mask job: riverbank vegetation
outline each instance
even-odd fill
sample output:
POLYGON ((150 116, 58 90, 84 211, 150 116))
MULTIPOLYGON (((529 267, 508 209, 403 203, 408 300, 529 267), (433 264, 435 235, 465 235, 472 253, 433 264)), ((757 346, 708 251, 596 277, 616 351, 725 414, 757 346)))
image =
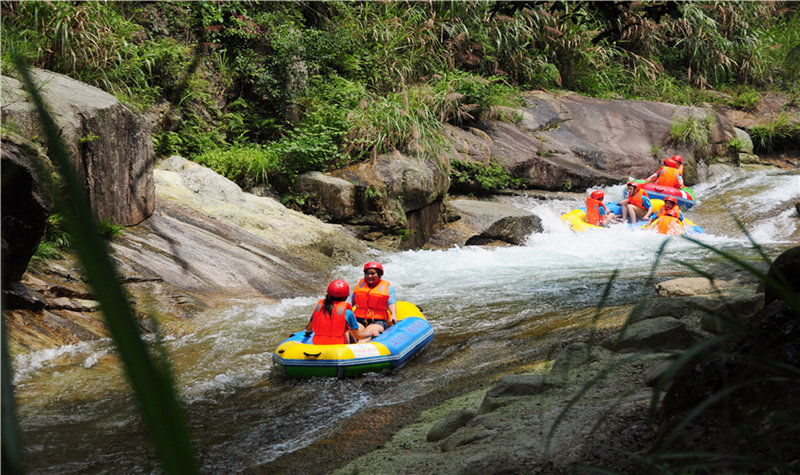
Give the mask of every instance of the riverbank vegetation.
MULTIPOLYGON (((288 183, 307 170, 331 170, 393 150, 411 154, 430 154, 443 144, 441 129, 443 123, 462 124, 482 117, 514 121, 513 108, 521 104, 521 91, 539 89, 574 91, 601 98, 648 99, 680 104, 716 103, 751 111, 764 91, 775 90, 788 93, 795 102, 800 96, 800 5, 788 2, 117 2, 2 2, 3 62, 5 72, 12 54, 20 54, 35 66, 63 73, 115 94, 132 107, 153 117, 155 149, 162 158, 176 153, 211 167, 246 188, 265 183, 288 183)), ((752 131, 757 150, 779 150, 800 137, 797 125, 778 123, 752 131)))

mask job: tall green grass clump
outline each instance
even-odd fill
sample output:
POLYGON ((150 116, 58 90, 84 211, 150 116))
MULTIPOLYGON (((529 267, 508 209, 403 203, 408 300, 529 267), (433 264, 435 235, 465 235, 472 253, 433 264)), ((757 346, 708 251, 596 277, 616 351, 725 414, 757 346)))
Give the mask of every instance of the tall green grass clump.
POLYGON ((799 148, 800 140, 800 123, 796 122, 790 122, 789 116, 785 112, 781 112, 776 118, 766 124, 753 126, 749 130, 754 146, 757 151, 768 152, 795 149, 799 148))
POLYGON ((713 119, 709 115, 701 118, 691 115, 682 120, 677 120, 670 125, 670 138, 675 143, 688 145, 698 150, 702 153, 706 153, 710 144, 710 132, 709 125, 713 119))

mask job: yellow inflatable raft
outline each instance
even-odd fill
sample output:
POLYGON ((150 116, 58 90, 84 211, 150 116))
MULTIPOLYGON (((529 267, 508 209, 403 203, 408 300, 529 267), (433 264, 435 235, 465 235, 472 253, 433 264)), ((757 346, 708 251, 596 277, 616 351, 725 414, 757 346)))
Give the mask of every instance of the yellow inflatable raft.
POLYGON ((306 337, 303 331, 295 333, 277 347, 273 355, 273 366, 288 376, 297 378, 318 377, 347 377, 401 367, 413 357, 433 339, 433 328, 416 305, 408 302, 397 301, 397 323, 369 342, 356 344, 316 345, 311 343, 313 335, 306 337))

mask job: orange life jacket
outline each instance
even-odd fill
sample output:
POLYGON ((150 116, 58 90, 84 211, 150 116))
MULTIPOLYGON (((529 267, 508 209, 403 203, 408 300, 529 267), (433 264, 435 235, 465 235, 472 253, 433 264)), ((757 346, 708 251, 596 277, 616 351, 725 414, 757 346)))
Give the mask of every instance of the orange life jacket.
POLYGON ((684 165, 680 163, 677 169, 679 175, 680 174, 682 176, 684 172, 684 165))
POLYGON ((657 219, 663 216, 670 216, 676 218, 680 218, 680 213, 678 205, 673 205, 671 209, 667 210, 665 205, 659 210, 656 215, 657 219))
POLYGON ((605 206, 602 201, 594 199, 590 197, 586 199, 586 207, 587 223, 597 226, 604 224, 605 220, 605 216, 601 216, 599 212, 599 208, 603 207, 608 214, 608 210, 605 206))
POLYGON ((656 229, 659 233, 667 235, 679 235, 683 234, 683 228, 682 224, 678 218, 669 214, 665 214, 656 220, 656 229))
POLYGON ((679 174, 678 169, 666 166, 663 166, 659 171, 659 175, 654 183, 657 185, 668 187, 678 188, 680 186, 678 178, 679 178, 679 174))
POLYGON ((383 280, 379 281, 375 287, 370 288, 363 278, 361 278, 353 292, 353 301, 356 307, 355 314, 357 318, 380 320, 389 320, 388 301, 390 297, 389 290, 390 282, 383 280))
POLYGON ((632 204, 642 209, 646 209, 643 203, 642 198, 644 196, 648 196, 645 191, 640 187, 633 196, 629 195, 628 200, 627 198, 628 203, 632 204))
POLYGON ((314 344, 346 344, 347 340, 346 333, 347 329, 346 322, 346 311, 351 308, 350 303, 345 301, 334 301, 331 314, 325 313, 323 309, 324 305, 324 300, 320 300, 317 305, 312 315, 312 328, 314 335, 312 342, 314 344))

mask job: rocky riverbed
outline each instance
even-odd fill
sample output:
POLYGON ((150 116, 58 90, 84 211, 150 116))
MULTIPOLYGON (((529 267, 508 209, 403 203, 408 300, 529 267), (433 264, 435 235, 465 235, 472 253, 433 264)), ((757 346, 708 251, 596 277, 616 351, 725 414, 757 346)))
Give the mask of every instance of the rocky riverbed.
MULTIPOLYGON (((736 465, 735 458, 746 455, 781 470, 797 465, 797 453, 775 457, 781 450, 797 447, 792 436, 773 426, 749 435, 740 434, 738 426, 746 412, 775 416, 781 404, 776 401, 754 400, 748 384, 706 411, 712 416, 698 416, 702 424, 683 422, 687 411, 710 395, 721 394, 734 385, 734 378, 718 388, 706 383, 702 361, 737 360, 740 366, 749 366, 741 360, 766 345, 796 346, 792 339, 798 332, 796 313, 772 303, 765 309, 763 287, 750 273, 728 270, 725 277, 710 282, 703 278, 685 278, 662 282, 657 287, 659 294, 622 313, 630 316, 621 331, 599 330, 593 339, 565 344, 551 359, 534 363, 532 372, 502 376, 494 385, 449 400, 422 413, 415 422, 402 428, 383 446, 333 471, 337 474, 373 473, 388 474, 431 473, 441 474, 564 473, 606 469, 622 473, 643 473, 667 463, 674 467, 703 460, 738 471, 749 464, 736 465), (679 449, 698 452, 696 456, 673 459, 668 454, 679 449), (721 414, 716 408, 736 399, 739 405, 721 414), (765 334, 763 325, 786 330, 779 336, 765 334), (735 451, 723 443, 736 433, 739 438, 735 451), (770 437, 774 447, 765 450, 757 437, 770 437), (734 342, 708 344, 728 334, 734 342), (670 446, 671 429, 682 442, 670 446), (665 399, 669 404, 674 413, 662 410, 665 399), (694 352, 704 354, 703 358, 687 358, 694 352), (709 457, 700 454, 704 449, 717 455, 709 457)), ((797 378, 783 385, 780 400, 786 402, 799 388, 797 378)), ((776 359, 796 365, 797 354, 788 353, 776 359)), ((749 375, 754 388, 766 383, 756 375, 749 375)))

